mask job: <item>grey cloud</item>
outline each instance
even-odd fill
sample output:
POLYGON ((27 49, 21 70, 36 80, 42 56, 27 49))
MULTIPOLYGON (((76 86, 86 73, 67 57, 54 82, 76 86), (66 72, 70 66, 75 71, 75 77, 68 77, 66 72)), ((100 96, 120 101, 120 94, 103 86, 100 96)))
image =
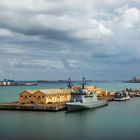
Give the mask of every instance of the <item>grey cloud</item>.
POLYGON ((140 28, 140 16, 139 1, 135 0, 122 1, 110 0, 105 1, 89 0, 90 1, 81 0, 73 1, 75 0, 56 1, 44 0, 40 1, 26 0, 21 3, 17 0, 5 1, 1 0, 0 5, 0 64, 1 72, 5 77, 11 71, 16 71, 18 79, 22 78, 33 79, 38 79, 43 78, 44 75, 51 79, 60 79, 67 78, 68 75, 78 79, 84 74, 91 78, 104 79, 111 78, 116 79, 127 78, 133 73, 138 74, 140 55, 139 47, 140 41, 139 42, 140 28), (22 71, 24 77, 20 76, 22 71), (55 74, 59 72, 59 76, 55 74))

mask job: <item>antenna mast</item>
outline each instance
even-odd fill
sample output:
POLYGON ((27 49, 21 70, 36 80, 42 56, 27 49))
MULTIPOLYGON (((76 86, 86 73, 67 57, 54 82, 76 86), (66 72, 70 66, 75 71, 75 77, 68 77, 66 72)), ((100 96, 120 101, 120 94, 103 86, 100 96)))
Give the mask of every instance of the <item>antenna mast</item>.
POLYGON ((71 88, 71 80, 69 76, 68 84, 68 88, 71 88))
POLYGON ((86 82, 85 77, 86 76, 83 76, 82 87, 83 90, 85 87, 86 82))

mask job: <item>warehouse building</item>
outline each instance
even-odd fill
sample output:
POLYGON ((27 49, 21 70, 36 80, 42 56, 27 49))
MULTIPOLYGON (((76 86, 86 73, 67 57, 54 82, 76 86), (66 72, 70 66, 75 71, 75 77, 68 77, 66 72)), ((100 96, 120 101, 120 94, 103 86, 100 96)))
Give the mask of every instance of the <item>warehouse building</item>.
POLYGON ((40 89, 38 90, 26 90, 19 94, 19 98, 18 102, 22 104, 45 104, 52 103, 67 102, 70 100, 71 94, 71 90, 67 89, 40 89))

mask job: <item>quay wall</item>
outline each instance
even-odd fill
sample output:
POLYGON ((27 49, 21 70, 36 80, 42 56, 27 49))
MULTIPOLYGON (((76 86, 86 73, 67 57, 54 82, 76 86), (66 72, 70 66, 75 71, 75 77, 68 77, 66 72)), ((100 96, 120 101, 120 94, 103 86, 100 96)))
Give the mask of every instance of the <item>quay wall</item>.
POLYGON ((61 103, 57 103, 44 105, 40 104, 26 104, 12 103, 1 103, 0 106, 0 110, 19 110, 23 111, 21 110, 26 111, 57 111, 62 110, 66 108, 65 103, 65 102, 61 103))

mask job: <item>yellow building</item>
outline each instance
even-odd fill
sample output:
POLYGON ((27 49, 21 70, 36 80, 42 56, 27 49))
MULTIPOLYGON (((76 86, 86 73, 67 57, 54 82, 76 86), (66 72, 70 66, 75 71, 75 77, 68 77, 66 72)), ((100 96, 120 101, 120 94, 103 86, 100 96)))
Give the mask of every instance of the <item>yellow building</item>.
POLYGON ((97 89, 96 86, 85 86, 85 89, 89 92, 95 92, 95 89, 97 89))
POLYGON ((22 104, 44 104, 53 103, 66 102, 70 100, 71 94, 71 90, 67 89, 40 89, 38 90, 26 90, 19 94, 19 100, 18 102, 22 104))
POLYGON ((19 94, 19 98, 18 102, 21 103, 26 103, 27 104, 32 102, 32 94, 33 94, 38 90, 26 90, 24 91, 19 94))
POLYGON ((95 87, 97 86, 85 86, 85 90, 86 89, 90 92, 96 92, 97 96, 100 97, 105 97, 113 95, 113 93, 102 89, 100 88, 95 87))

